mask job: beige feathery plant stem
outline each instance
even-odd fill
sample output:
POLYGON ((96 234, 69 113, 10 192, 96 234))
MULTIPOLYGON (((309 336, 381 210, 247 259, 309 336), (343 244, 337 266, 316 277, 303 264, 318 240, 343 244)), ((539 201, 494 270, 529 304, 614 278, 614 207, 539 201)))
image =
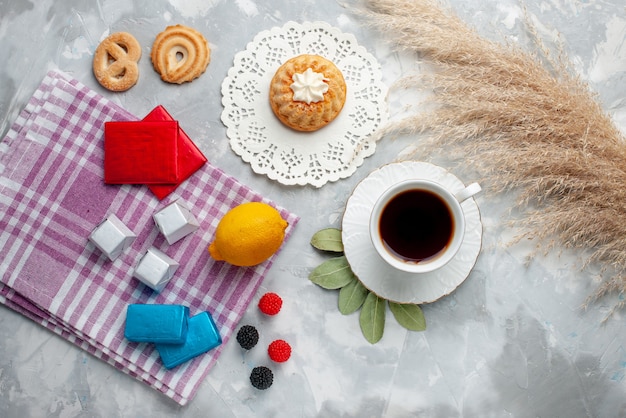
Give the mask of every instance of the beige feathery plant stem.
POLYGON ((514 45, 487 40, 466 24, 449 9, 434 0, 363 0, 367 3, 361 15, 401 50, 417 53, 419 58, 433 67, 431 72, 404 78, 399 85, 432 90, 433 94, 416 112, 390 125, 383 134, 430 132, 430 145, 420 152, 440 150, 462 156, 482 170, 493 191, 517 190, 526 213, 524 220, 529 236, 537 238, 549 248, 559 244, 565 247, 588 250, 589 258, 585 261, 602 263, 613 271, 592 297, 599 297, 609 292, 624 292, 626 288, 626 147, 623 136, 603 109, 589 86, 571 71, 566 60, 552 57, 530 25, 529 32, 536 46, 535 53, 526 52, 514 45))

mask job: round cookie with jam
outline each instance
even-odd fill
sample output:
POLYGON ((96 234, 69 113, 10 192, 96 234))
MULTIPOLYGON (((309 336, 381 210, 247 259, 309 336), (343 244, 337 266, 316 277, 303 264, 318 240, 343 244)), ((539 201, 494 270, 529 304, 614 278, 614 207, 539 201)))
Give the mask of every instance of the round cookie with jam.
POLYGON ((292 129, 309 132, 318 130, 333 121, 341 111, 345 103, 347 89, 343 75, 333 62, 321 56, 304 54, 292 58, 285 62, 276 72, 271 81, 269 97, 272 110, 281 122, 292 129))

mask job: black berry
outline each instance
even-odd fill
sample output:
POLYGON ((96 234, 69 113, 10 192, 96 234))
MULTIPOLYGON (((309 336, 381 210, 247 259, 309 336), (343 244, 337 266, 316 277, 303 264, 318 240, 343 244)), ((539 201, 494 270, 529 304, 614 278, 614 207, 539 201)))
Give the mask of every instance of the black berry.
POLYGON ((272 385, 273 381, 273 374, 271 370, 267 367, 263 366, 258 366, 253 369, 250 376, 250 380, 252 385, 256 388, 262 390, 268 389, 272 385))
POLYGON ((250 325, 243 325, 239 330, 237 334, 236 338, 238 342, 243 349, 249 350, 255 346, 258 342, 259 338, 259 334, 257 330, 254 326, 250 325))

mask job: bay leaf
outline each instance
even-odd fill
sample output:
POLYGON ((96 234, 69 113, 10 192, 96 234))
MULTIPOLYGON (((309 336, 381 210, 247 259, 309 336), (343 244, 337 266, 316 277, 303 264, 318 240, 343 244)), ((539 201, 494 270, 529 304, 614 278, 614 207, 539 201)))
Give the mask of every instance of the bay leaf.
POLYGON ((405 328, 414 331, 424 331, 426 328, 426 321, 420 306, 415 304, 400 304, 389 301, 388 303, 391 311, 399 324, 405 328))
POLYGON ((334 228, 327 228, 319 231, 314 234, 310 242, 313 247, 319 250, 324 251, 340 253, 344 251, 342 240, 341 230, 334 228))
POLYGON ((317 267, 310 273, 309 278, 312 282, 326 289, 338 289, 343 287, 355 279, 355 277, 345 256, 341 256, 328 260, 317 267))
POLYGON ((358 310, 363 304, 369 292, 356 277, 352 281, 342 288, 339 293, 338 306, 341 313, 345 315, 350 314, 358 310))
POLYGON ((385 300, 370 292, 367 296, 362 306, 359 319, 361 330, 366 340, 372 344, 374 344, 382 338, 384 330, 386 309, 385 300))

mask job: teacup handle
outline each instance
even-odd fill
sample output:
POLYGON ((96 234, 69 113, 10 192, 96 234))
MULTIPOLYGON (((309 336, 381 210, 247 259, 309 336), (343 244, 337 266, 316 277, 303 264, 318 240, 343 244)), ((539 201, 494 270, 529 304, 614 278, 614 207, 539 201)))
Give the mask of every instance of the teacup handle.
POLYGON ((473 196, 482 190, 481 186, 477 183, 472 183, 465 188, 455 194, 455 197, 459 203, 462 203, 469 198, 473 196))

